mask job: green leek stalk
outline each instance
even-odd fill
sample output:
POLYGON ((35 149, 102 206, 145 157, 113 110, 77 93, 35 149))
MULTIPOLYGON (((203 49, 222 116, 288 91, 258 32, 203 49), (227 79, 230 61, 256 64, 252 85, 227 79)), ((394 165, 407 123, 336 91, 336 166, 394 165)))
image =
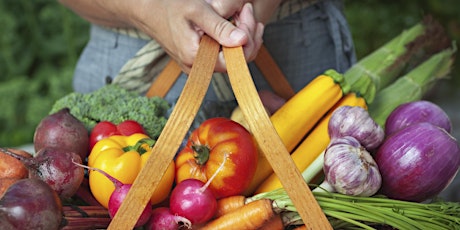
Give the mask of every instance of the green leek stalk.
MULTIPOLYGON (((397 200, 380 196, 366 197, 359 197, 335 193, 323 192, 312 192, 315 198, 334 229, 373 229, 384 226, 390 226, 396 229, 402 230, 423 229, 445 229, 447 230, 460 229, 460 204, 456 202, 451 202, 435 201, 431 203, 421 203, 397 200)), ((273 201, 273 208, 277 213, 281 213, 282 219, 285 226, 300 225, 302 221, 293 203, 287 194, 284 189, 277 189, 272 191, 258 194, 246 199, 246 203, 260 199, 269 199, 273 201)))
POLYGON ((446 77, 450 72, 454 59, 454 55, 456 51, 455 43, 454 42, 452 48, 439 52, 415 68, 405 75, 399 78, 391 84, 378 92, 375 97, 375 99, 368 107, 369 114, 378 124, 384 127, 386 119, 393 110, 398 106, 405 103, 422 99, 426 92, 433 88, 436 82, 441 79, 446 77))
POLYGON ((425 18, 425 20, 404 31, 381 47, 371 53, 349 68, 344 74, 346 80, 351 86, 351 90, 364 98, 368 104, 372 103, 377 92, 391 83, 406 71, 410 70, 411 67, 420 63, 432 54, 447 48, 450 44, 440 24, 434 21, 430 18, 425 18))

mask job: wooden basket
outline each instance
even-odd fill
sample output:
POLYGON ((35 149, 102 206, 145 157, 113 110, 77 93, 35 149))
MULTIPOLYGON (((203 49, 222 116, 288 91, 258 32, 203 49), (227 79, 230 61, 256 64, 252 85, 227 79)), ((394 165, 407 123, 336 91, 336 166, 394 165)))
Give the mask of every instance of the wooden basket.
MULTIPOLYGON (((220 47, 218 43, 206 35, 201 40, 197 56, 179 99, 153 149, 150 157, 134 182, 125 200, 112 220, 108 229, 132 229, 159 183, 169 164, 173 159, 194 119, 209 86, 220 47)), ((263 153, 269 162, 297 209, 307 229, 333 229, 301 175, 272 124, 259 97, 243 54, 242 47, 229 48, 222 47, 227 66, 230 82, 237 101, 250 128, 263 153)), ((146 96, 151 96, 155 93, 164 94, 170 89, 161 86, 148 92, 146 96)), ((274 85, 281 87, 273 90, 288 93, 282 96, 286 98, 292 96, 293 92, 286 91, 282 88, 287 86, 282 83, 274 85)), ((172 75, 181 73, 173 65, 165 68, 166 71, 172 71, 172 75)), ((172 78, 158 78, 159 82, 164 80, 166 85, 172 85, 172 78)))

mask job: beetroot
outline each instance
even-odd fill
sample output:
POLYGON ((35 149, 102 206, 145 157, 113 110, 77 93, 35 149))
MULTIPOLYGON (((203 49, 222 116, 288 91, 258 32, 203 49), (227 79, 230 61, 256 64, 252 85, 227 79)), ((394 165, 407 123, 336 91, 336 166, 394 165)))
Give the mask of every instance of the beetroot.
POLYGON ((74 195, 80 186, 84 178, 84 169, 75 165, 73 162, 82 163, 80 156, 73 152, 69 152, 58 149, 46 147, 48 148, 43 148, 35 154, 36 155, 32 158, 25 157, 14 153, 4 148, 0 148, 1 152, 5 153, 18 159, 29 169, 29 178, 36 178, 42 180, 52 187, 62 199, 67 199, 74 195))
POLYGON ((50 229, 48 230, 60 229, 63 215, 62 204, 55 191, 48 185, 41 180, 27 178, 29 179, 22 179, 11 185, 0 200, 0 229, 50 229))
POLYGON ((80 156, 83 161, 89 155, 89 136, 88 131, 83 123, 72 115, 69 109, 65 108, 42 119, 36 128, 33 139, 35 151, 37 152, 46 147, 52 147, 67 151, 74 152, 80 156))

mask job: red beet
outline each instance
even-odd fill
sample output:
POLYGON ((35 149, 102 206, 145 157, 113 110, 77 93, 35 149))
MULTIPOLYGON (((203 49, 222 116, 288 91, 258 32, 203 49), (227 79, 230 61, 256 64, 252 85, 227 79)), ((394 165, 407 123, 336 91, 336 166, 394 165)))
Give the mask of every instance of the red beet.
POLYGON ((89 152, 89 136, 88 131, 83 123, 72 115, 69 110, 70 109, 65 108, 42 119, 36 128, 33 139, 35 151, 37 152, 46 147, 52 147, 68 151, 78 153, 83 161, 88 156, 89 152))
POLYGON ((14 153, 1 147, 0 149, 3 152, 20 160, 28 169, 30 178, 36 178, 42 180, 52 187, 52 189, 56 191, 59 196, 64 199, 69 198, 74 195, 80 186, 84 178, 84 169, 75 165, 73 162, 82 163, 82 161, 79 155, 73 152, 69 152, 54 148, 43 148, 35 154, 34 158, 28 158, 14 153))
POLYGON ((29 179, 22 179, 11 185, 0 200, 0 229, 48 229, 50 230, 59 229, 61 224, 63 215, 62 204, 56 193, 51 187, 41 180, 27 178, 29 179))

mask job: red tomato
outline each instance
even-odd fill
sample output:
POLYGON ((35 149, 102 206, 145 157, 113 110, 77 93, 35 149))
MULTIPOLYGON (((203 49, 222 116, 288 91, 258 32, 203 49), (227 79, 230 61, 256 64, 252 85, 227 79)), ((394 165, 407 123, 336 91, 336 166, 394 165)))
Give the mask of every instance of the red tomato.
POLYGON ((211 118, 202 123, 198 128, 193 131, 186 145, 178 154, 175 161, 176 165, 176 182, 178 183, 189 178, 194 178, 203 181, 205 184, 213 175, 220 166, 222 166, 220 170, 212 180, 209 187, 218 199, 219 198, 240 194, 248 187, 254 175, 257 166, 258 152, 256 142, 250 132, 238 123, 226 118, 211 118))
POLYGON ((126 120, 117 125, 111 122, 107 121, 102 121, 95 125, 90 134, 89 145, 91 150, 95 144, 100 140, 113 135, 118 135, 129 136, 133 134, 138 133, 146 134, 144 128, 138 122, 131 120, 126 120))

